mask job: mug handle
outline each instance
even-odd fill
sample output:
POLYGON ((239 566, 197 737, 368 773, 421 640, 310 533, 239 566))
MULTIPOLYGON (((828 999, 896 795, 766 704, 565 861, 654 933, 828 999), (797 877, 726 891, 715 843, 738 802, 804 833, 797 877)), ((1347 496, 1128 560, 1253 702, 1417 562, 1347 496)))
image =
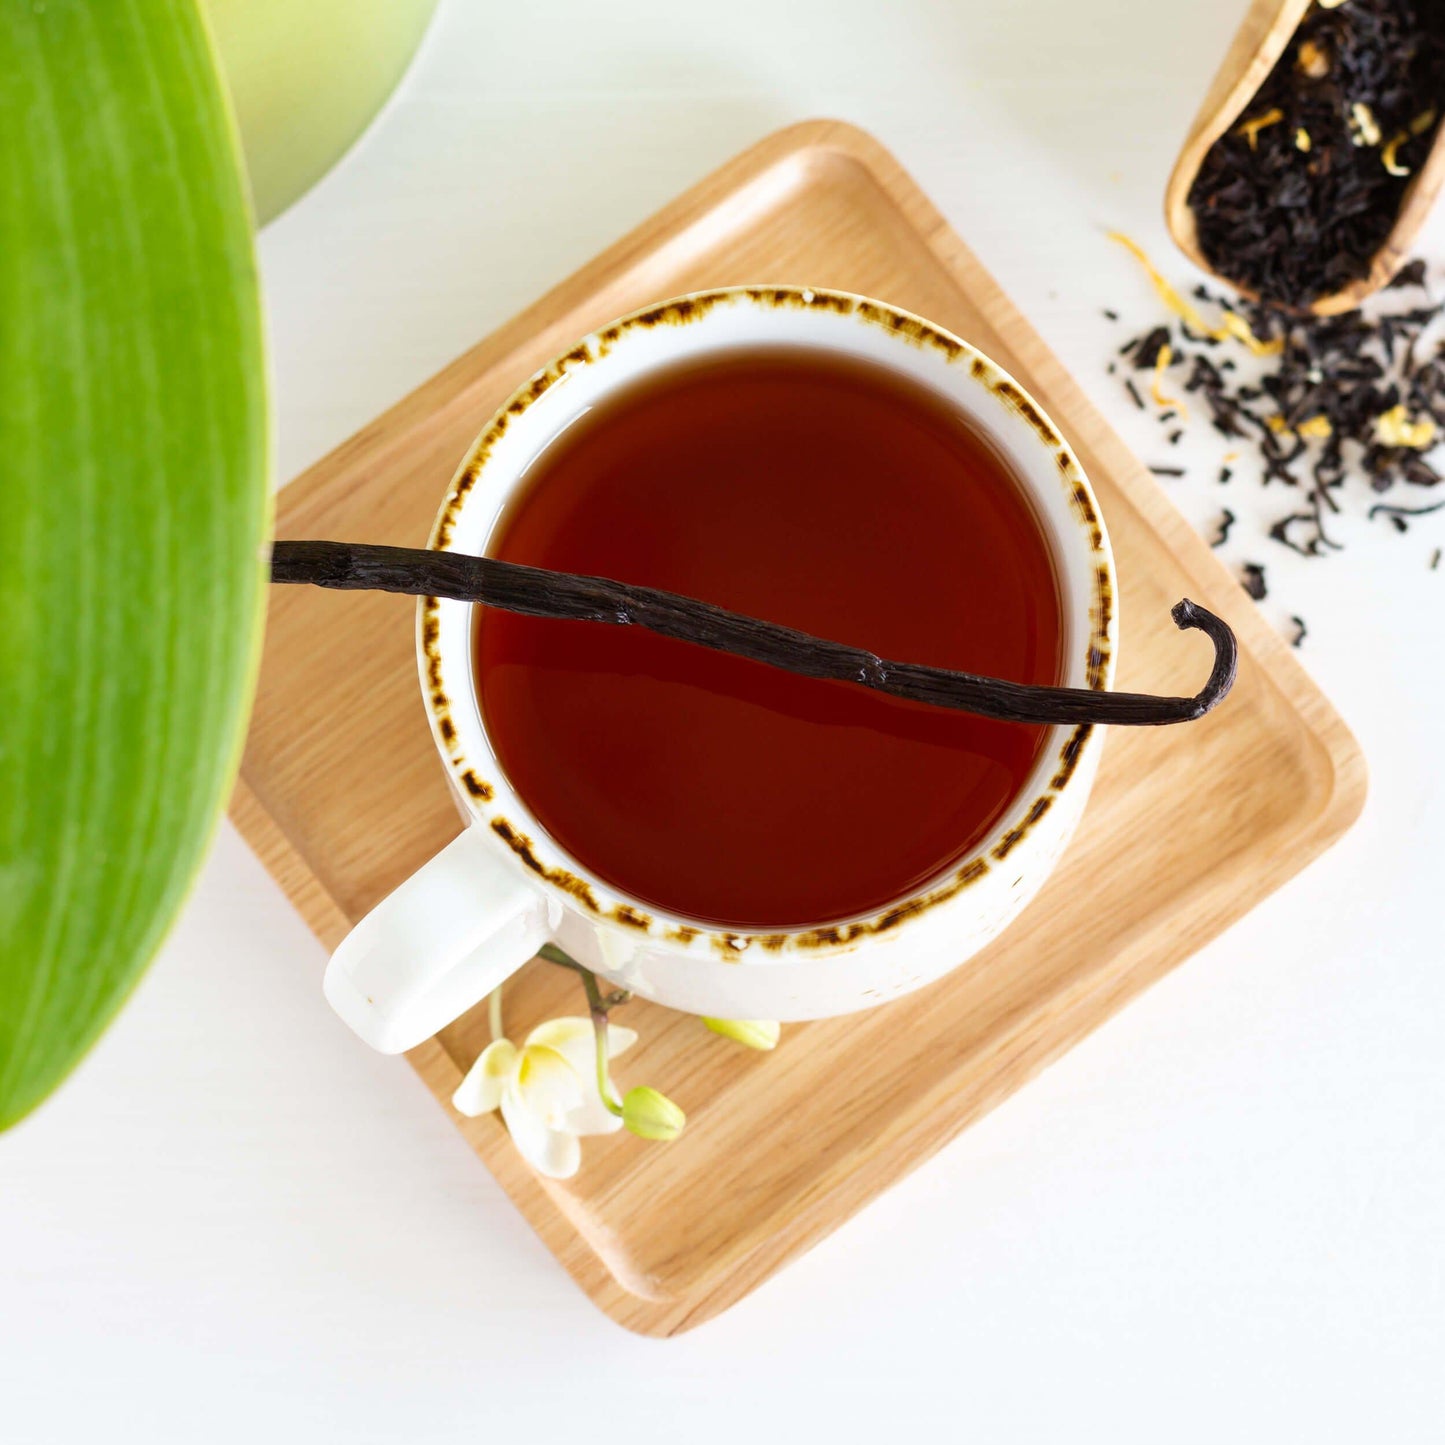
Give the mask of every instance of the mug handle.
POLYGON ((472 1007, 527 962, 549 937, 553 924, 544 895, 509 866, 474 828, 470 826, 359 921, 332 954, 324 976, 324 995, 337 1014, 367 1043, 384 1054, 399 1053, 416 1046, 472 1007))

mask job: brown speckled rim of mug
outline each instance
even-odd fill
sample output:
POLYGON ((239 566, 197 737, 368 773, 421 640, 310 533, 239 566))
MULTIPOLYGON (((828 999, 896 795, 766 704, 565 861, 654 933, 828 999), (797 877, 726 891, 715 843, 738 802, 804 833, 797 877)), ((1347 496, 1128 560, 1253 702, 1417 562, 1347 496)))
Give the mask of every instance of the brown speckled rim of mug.
MULTIPOLYGON (((1104 691, 1111 683, 1114 668, 1117 588, 1112 557, 1097 501, 1076 457, 1042 409, 1014 379, 971 345, 914 314, 854 293, 800 286, 753 286, 702 291, 643 308, 594 333, 533 375, 502 405, 466 455, 441 508, 428 545, 446 551, 461 508, 481 477, 489 456, 510 425, 570 372, 600 360, 634 331, 693 324, 720 306, 739 304, 836 312, 882 329, 918 347, 934 349, 954 365, 967 365, 971 377, 1027 423, 1054 456, 1061 482, 1093 560, 1085 673, 1088 688, 1104 691)), ((490 806, 497 790, 462 752, 440 658, 439 598, 421 598, 418 612, 423 684, 435 731, 457 784, 494 833, 541 882, 599 919, 685 947, 706 946, 735 961, 755 945, 766 952, 800 951, 815 955, 885 933, 955 897, 987 875, 1025 839, 1069 785, 1094 730, 1088 723, 1073 727, 1057 753, 1053 770, 1042 790, 1025 804, 1022 793, 985 844, 935 882, 876 913, 826 926, 764 932, 727 931, 603 896, 611 890, 568 866, 546 862, 532 838, 490 806)), ((547 844, 565 857, 565 851, 548 837, 547 844)))

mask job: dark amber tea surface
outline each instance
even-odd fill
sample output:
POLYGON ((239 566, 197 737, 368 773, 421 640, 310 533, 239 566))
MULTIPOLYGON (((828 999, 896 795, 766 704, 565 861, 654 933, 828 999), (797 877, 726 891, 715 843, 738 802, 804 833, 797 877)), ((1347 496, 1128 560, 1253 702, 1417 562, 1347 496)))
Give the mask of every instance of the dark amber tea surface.
MULTIPOLYGON (((539 456, 495 530, 487 551, 501 558, 662 588, 904 659, 1043 684, 1061 681, 1061 605, 1051 554, 1029 502, 1001 456, 945 400, 878 366, 807 350, 747 349, 672 367, 634 383, 575 421, 539 456)), ((593 873, 646 904, 729 929, 777 929, 825 923, 886 907, 964 859, 1016 798, 1040 752, 1046 729, 993 722, 882 696, 850 684, 814 681, 627 627, 537 619, 478 608, 475 675, 485 722, 507 777, 553 838, 593 873)))

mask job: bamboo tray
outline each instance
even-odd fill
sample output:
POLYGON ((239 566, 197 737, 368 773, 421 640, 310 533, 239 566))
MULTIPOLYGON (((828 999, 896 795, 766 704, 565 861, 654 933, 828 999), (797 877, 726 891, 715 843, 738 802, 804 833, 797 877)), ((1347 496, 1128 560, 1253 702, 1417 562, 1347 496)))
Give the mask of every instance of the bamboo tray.
MULTIPOLYGON (((718 284, 789 282, 861 291, 925 314, 983 348, 1023 382, 1073 442, 1108 516, 1123 591, 1119 687, 1189 693, 1207 661, 1206 641, 1184 642, 1168 620, 1169 605, 1187 593, 1231 621, 1244 648, 1239 682, 1227 706, 1187 731, 1118 731, 1110 738, 1089 810, 1065 861, 1024 916, 974 963, 928 989, 864 1016, 789 1027, 774 1055, 753 1055, 710 1035, 694 1020, 638 1002, 624 1012, 643 1040, 619 1065, 619 1077, 663 1086, 689 1113, 682 1140, 653 1147, 624 1134, 586 1142, 582 1173, 564 1184, 540 1180, 521 1163, 495 1116, 455 1121, 544 1241, 595 1303, 627 1328, 658 1336, 681 1332, 727 1308, 858 1210, 1305 865, 1350 825, 1364 801, 1364 761, 1344 724, 1247 599, 897 162, 867 135, 840 123, 812 122, 775 134, 721 169, 292 482, 279 497, 278 532, 422 545, 454 467, 495 406, 532 370, 596 326, 651 300, 718 284), (844 1053, 907 1038, 913 1059, 851 1091, 844 1053)), ((232 811, 237 824, 323 942, 332 946, 361 914, 457 832, 459 823, 430 740, 413 659, 413 604, 397 597, 275 589, 256 709, 232 811)), ((487 1039, 480 1009, 408 1056, 442 1105, 487 1039)), ((553 1012, 582 1011, 574 978, 534 962, 508 990, 512 1033, 553 1012)))

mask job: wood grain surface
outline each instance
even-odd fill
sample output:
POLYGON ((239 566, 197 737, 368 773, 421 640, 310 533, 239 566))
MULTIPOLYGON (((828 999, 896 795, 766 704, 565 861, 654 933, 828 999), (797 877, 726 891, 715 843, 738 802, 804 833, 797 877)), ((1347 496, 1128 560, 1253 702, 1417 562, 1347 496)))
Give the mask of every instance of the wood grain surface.
MULTIPOLYGON (((1167 609, 1186 594, 1229 619, 1242 642, 1241 678, 1226 705, 1195 726, 1113 733, 1083 825, 1059 869, 1020 920, 979 957, 929 989, 863 1016, 788 1027, 775 1054, 751 1054, 708 1033, 698 1021, 639 1002, 624 1011, 642 1041, 616 1067, 620 1083, 649 1082, 674 1096, 690 1116, 682 1139, 653 1146, 625 1134, 586 1141, 581 1174, 565 1183, 540 1180, 520 1161, 495 1116, 455 1122, 551 1250, 596 1304, 628 1328, 659 1336, 683 1331, 728 1307, 859 1209, 1305 865, 1354 821, 1366 792, 1363 758, 1341 720, 1245 596, 897 162, 865 133, 823 120, 780 131, 722 168, 297 478, 279 497, 278 534, 422 545, 455 466, 496 405, 528 374, 590 330, 639 305, 704 286, 782 282, 857 290, 921 313, 991 354, 1041 402, 1077 450, 1107 515, 1122 585, 1119 687, 1188 693, 1208 666, 1209 642, 1174 630, 1167 609), (892 1059, 883 1074, 851 1067, 860 1055, 892 1059)), ((327 945, 457 832, 460 823, 434 751, 416 679, 413 603, 400 597, 274 588, 258 699, 232 811, 235 822, 327 945)), ((478 1009, 408 1056, 442 1105, 488 1038, 478 1009)), ((514 1037, 547 1015, 583 1011, 574 977, 536 961, 507 989, 508 1030, 514 1037)))

